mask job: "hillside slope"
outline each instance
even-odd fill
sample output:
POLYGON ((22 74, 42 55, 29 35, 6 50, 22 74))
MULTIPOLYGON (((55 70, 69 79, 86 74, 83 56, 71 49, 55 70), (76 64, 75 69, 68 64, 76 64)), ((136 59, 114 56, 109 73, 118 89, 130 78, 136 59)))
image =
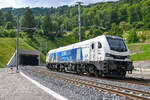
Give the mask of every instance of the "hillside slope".
POLYGON ((135 44, 130 44, 128 45, 131 53, 131 59, 134 61, 148 60, 150 60, 150 43, 133 43, 135 44))
MULTIPOLYGON (((8 62, 13 55, 15 51, 15 43, 16 39, 14 38, 0 38, 0 68, 4 67, 8 62)), ((20 42, 20 49, 35 50, 34 48, 30 46, 25 42, 21 39, 20 40, 19 44, 20 42)))

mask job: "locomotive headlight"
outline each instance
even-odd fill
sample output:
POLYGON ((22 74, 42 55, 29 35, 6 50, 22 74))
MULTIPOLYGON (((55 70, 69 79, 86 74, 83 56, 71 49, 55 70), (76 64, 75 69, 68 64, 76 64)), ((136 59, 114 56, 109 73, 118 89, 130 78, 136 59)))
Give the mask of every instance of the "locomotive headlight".
POLYGON ((106 53, 105 56, 108 57, 112 57, 112 55, 108 53, 106 53))

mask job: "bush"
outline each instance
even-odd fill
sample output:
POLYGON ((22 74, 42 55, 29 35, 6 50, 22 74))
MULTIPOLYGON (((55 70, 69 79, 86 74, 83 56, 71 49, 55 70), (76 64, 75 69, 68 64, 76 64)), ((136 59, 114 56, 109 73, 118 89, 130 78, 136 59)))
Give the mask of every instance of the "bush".
POLYGON ((9 29, 11 30, 7 30, 6 32, 8 35, 8 37, 16 37, 17 35, 17 33, 15 29, 9 29))
MULTIPOLYGON (((76 40, 80 39, 79 38, 78 32, 79 28, 77 27, 75 27, 72 32, 73 32, 73 36, 75 39, 76 40)), ((81 40, 85 40, 86 39, 85 34, 85 27, 82 26, 81 29, 81 40)))
POLYGON ((121 28, 125 31, 130 30, 132 27, 129 23, 125 22, 120 22, 119 27, 121 28))
POLYGON ((147 34, 143 33, 142 34, 141 33, 139 37, 141 42, 145 42, 146 40, 146 35, 147 34))
POLYGON ((121 29, 118 25, 117 25, 114 23, 113 22, 111 29, 108 34, 111 35, 122 37, 123 33, 122 27, 121 29))
POLYGON ((12 29, 6 30, 2 27, 0 27, 0 37, 12 37, 12 38, 16 37, 17 34, 16 29, 12 29))
POLYGON ((127 41, 129 43, 135 43, 139 41, 139 37, 138 37, 135 29, 133 29, 129 31, 127 41))
POLYGON ((92 38, 103 34, 101 30, 102 29, 96 28, 91 28, 89 33, 88 38, 92 38))
POLYGON ((134 22, 132 26, 134 28, 138 29, 142 29, 144 27, 144 23, 142 21, 140 22, 134 22))
POLYGON ((0 27, 0 37, 5 37, 4 32, 3 33, 4 29, 1 25, 0 27))
POLYGON ((11 22, 7 22, 6 26, 4 27, 7 29, 13 29, 13 24, 11 22))

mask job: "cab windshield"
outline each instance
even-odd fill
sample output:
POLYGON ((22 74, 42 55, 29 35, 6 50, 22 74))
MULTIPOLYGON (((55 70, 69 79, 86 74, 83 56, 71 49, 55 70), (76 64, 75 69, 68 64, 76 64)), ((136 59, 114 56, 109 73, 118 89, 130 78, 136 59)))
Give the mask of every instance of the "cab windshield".
POLYGON ((110 37, 106 37, 110 47, 110 49, 115 51, 122 52, 126 52, 127 50, 127 48, 123 39, 115 38, 110 37))

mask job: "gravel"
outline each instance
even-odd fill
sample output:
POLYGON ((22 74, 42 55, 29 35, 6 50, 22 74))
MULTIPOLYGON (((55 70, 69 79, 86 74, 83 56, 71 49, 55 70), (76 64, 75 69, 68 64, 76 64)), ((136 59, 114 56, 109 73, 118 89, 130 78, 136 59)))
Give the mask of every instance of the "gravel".
POLYGON ((150 76, 149 78, 150 74, 150 61, 135 61, 134 60, 133 65, 135 69, 135 70, 132 71, 132 74, 128 74, 128 72, 126 76, 136 78, 140 78, 148 80, 150 80, 150 76))
MULTIPOLYGON (((150 93, 150 87, 148 86, 138 85, 129 83, 125 83, 112 81, 100 79, 92 77, 82 76, 72 74, 68 74, 62 73, 61 74, 70 76, 82 79, 84 79, 97 82, 108 84, 118 86, 127 88, 134 89, 146 92, 150 93)), ((55 72, 52 73, 56 73, 60 74, 61 73, 55 72)))
MULTIPOLYGON (((106 92, 105 93, 102 89, 101 91, 86 87, 81 86, 66 82, 66 81, 58 79, 44 75, 43 75, 39 73, 32 72, 29 70, 25 70, 26 67, 22 68, 21 67, 21 71, 25 74, 32 78, 33 79, 37 81, 41 84, 47 87, 63 96, 69 99, 70 100, 130 100, 127 98, 123 97, 113 94, 106 92)), ((76 75, 73 76, 78 77, 86 79, 91 79, 97 81, 99 80, 100 82, 99 78, 98 80, 93 78, 84 77, 82 76, 83 77, 76 75)), ((69 74, 67 75, 71 76, 73 75, 69 74)), ((38 68, 40 67, 36 67, 36 69, 38 68)), ((56 73, 58 72, 53 72, 56 73)), ((28 67, 30 67, 29 65, 28 67)), ((62 74, 64 74, 63 72, 62 74)))
POLYGON ((146 69, 150 69, 150 61, 134 61, 133 64, 135 68, 141 68, 146 69))

